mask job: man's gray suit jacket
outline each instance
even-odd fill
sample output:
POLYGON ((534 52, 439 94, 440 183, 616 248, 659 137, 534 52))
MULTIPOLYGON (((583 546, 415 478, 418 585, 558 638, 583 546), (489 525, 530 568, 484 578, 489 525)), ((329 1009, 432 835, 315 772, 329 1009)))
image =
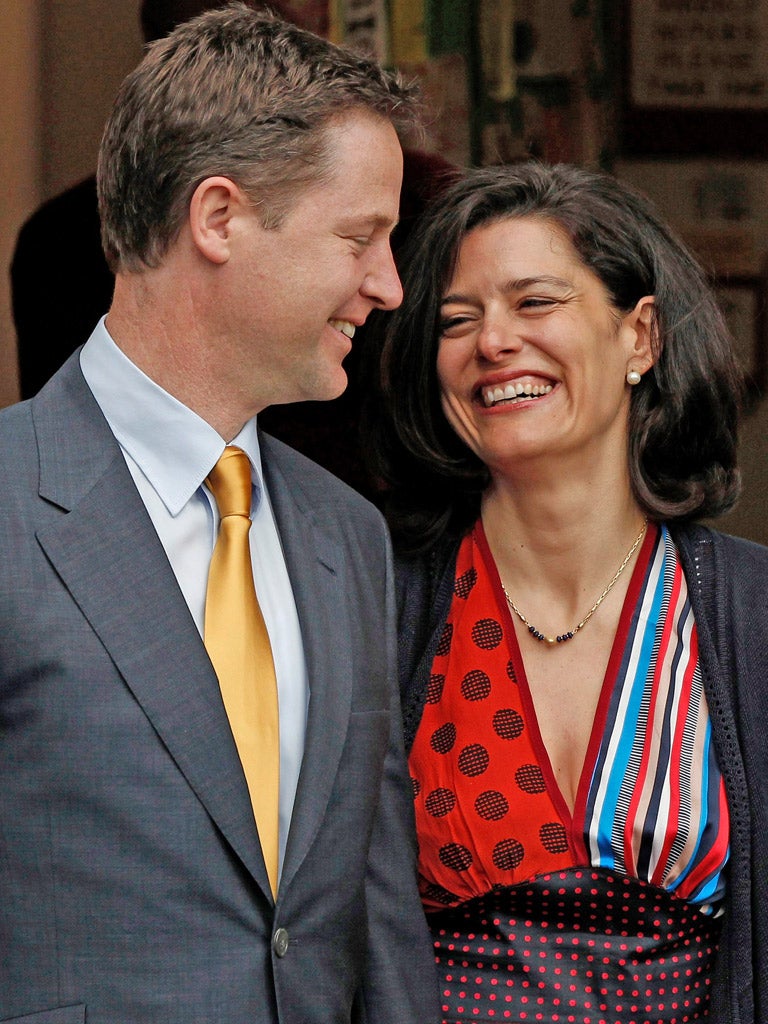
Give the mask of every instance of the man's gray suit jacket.
POLYGON ((83 379, 76 354, 34 400, 0 412, 0 1019, 37 1024, 387 1024, 427 1024, 438 1019, 434 965, 415 882, 411 794, 402 752, 394 659, 391 565, 385 528, 377 511, 328 474, 267 435, 261 439, 264 470, 295 595, 305 647, 311 693, 306 746, 276 907, 272 901, 245 783, 212 666, 118 445, 83 379))

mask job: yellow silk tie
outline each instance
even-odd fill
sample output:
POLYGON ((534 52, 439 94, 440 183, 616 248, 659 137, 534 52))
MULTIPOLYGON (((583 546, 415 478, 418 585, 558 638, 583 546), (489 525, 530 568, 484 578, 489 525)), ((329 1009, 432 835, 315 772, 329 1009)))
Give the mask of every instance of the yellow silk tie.
POLYGON ((204 641, 218 678, 223 699, 248 786, 263 853, 273 894, 277 891, 278 855, 279 737, 277 689, 271 646, 254 587, 249 541, 251 497, 251 466, 247 455, 237 447, 228 446, 205 481, 216 499, 221 519, 220 527, 209 570, 205 612, 204 641))

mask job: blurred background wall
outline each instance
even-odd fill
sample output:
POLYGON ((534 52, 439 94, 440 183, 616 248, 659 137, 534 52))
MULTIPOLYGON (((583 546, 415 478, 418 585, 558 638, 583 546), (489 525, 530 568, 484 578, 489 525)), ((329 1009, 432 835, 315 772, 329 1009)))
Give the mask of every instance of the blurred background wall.
POLYGON ((101 132, 115 92, 124 75, 140 59, 142 46, 138 15, 138 0, 2 0, 0 7, 0 83, 4 100, 0 107, 0 166, 4 183, 0 203, 0 261, 4 270, 0 290, 0 406, 9 404, 17 399, 16 343, 11 316, 7 270, 20 224, 41 202, 93 172, 101 132))

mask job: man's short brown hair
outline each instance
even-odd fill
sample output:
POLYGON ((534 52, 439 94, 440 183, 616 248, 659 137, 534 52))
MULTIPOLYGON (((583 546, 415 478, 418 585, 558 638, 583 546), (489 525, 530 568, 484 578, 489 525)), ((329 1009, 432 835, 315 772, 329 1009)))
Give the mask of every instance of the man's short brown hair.
POLYGON ((263 225, 276 228, 301 190, 326 178, 333 154, 328 145, 328 125, 351 111, 361 110, 389 120, 398 130, 414 125, 414 88, 368 58, 338 46, 269 13, 258 12, 241 1, 201 15, 177 27, 169 36, 152 43, 140 65, 124 80, 102 138, 97 175, 104 249, 113 269, 134 270, 159 264, 182 226, 194 189, 207 177, 222 175, 235 181, 259 208, 263 225))

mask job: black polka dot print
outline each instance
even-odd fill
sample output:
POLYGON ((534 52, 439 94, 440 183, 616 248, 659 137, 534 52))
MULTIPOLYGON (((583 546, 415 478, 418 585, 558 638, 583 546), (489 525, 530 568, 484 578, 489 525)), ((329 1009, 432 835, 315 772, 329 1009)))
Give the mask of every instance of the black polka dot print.
POLYGON ((426 697, 427 704, 436 704, 440 702, 445 684, 445 676, 438 673, 431 675, 426 697))
POLYGON ((470 851, 465 847, 457 843, 450 843, 442 847, 439 853, 441 862, 447 867, 458 872, 466 871, 472 864, 473 859, 470 851))
POLYGON ((495 595, 487 572, 475 557, 471 541, 460 552, 448 625, 433 663, 421 721, 410 756, 411 773, 421 784, 414 806, 419 838, 420 893, 428 911, 445 909, 446 892, 454 895, 454 903, 471 900, 499 885, 507 886, 542 872, 556 870, 574 863, 574 852, 569 846, 559 854, 561 835, 540 834, 541 827, 559 820, 559 807, 554 804, 540 766, 536 732, 526 728, 524 704, 515 679, 516 645, 503 596, 495 595), (472 855, 471 870, 457 870, 456 865, 464 863, 461 849, 472 855))
POLYGON ((516 739, 522 734, 524 727, 524 721, 520 714, 515 710, 511 708, 498 710, 493 717, 493 728, 497 735, 503 739, 510 740, 516 739))
POLYGON ((485 820, 490 821, 499 821, 509 813, 509 802, 502 792, 494 790, 486 790, 478 795, 475 801, 475 809, 478 815, 485 820))
POLYGON ((446 655, 450 652, 453 633, 453 625, 450 623, 446 623, 436 651, 436 656, 442 656, 446 655))
POLYGON ((452 749, 456 739, 456 726, 452 723, 446 723, 435 731, 432 735, 430 742, 433 750, 440 754, 448 754, 452 749))
POLYGON ((425 801, 427 812, 436 817, 441 817, 451 812, 455 806, 456 802, 456 796, 450 789, 444 788, 439 788, 431 791, 427 796, 425 801))
POLYGON ((667 892, 640 881, 598 870, 576 868, 541 876, 525 884, 504 888, 450 910, 440 910, 430 916, 442 997, 442 1024, 463 1024, 468 1021, 561 1024, 691 1024, 707 1017, 709 983, 718 946, 720 923, 667 892))
POLYGON ((530 794, 544 793, 546 785, 541 768, 535 764, 526 764, 519 767, 515 773, 515 783, 522 792, 530 794))
POLYGON ((470 567, 467 571, 458 576, 454 583, 454 592, 457 597, 466 600, 476 583, 477 579, 477 572, 474 567, 470 567))
POLYGON ((542 845, 549 853, 556 854, 568 852, 568 838, 565 828, 561 822, 544 823, 539 830, 539 834, 542 845))
POLYGON ((429 884, 423 888, 422 895, 426 897, 431 901, 445 906, 449 906, 457 901, 457 895, 442 886, 435 884, 429 884))
POLYGON ((522 861, 525 853, 523 845, 517 840, 513 838, 508 838, 497 843, 493 851, 493 861, 496 867, 502 871, 513 871, 522 861))
POLYGON ((492 650, 499 646, 503 638, 503 631, 501 625, 494 619, 488 618, 484 618, 477 621, 472 628, 471 634, 473 643, 479 648, 486 650, 492 650))
POLYGON ((485 747, 480 744, 472 744, 463 748, 460 753, 458 759, 458 769, 464 776, 473 777, 481 775, 486 771, 490 760, 489 755, 485 747))
POLYGON ((484 700, 491 694, 491 681, 486 673, 477 669, 466 674, 461 683, 461 692, 466 701, 477 701, 484 700))

